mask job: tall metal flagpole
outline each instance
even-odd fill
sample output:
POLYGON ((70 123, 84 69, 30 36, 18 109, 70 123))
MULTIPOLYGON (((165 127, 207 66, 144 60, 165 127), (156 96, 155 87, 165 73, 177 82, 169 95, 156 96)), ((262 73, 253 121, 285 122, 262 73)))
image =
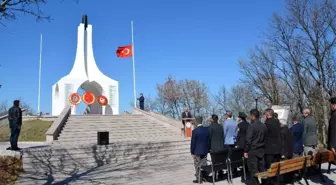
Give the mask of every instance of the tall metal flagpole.
POLYGON ((41 32, 40 41, 40 53, 39 68, 39 78, 38 82, 39 80, 38 84, 39 82, 38 87, 38 105, 37 110, 39 115, 40 113, 40 99, 41 83, 41 75, 42 59, 42 34, 41 32))
POLYGON ((136 99, 137 101, 136 94, 136 79, 135 74, 136 76, 135 71, 135 66, 134 51, 134 34, 133 21, 131 21, 132 38, 132 54, 133 70, 133 78, 134 94, 134 107, 136 107, 136 99))

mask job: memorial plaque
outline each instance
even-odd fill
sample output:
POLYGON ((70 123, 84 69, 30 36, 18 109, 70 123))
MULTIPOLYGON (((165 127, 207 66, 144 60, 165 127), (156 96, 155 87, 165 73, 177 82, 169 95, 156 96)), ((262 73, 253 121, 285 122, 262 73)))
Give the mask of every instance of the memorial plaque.
POLYGON ((272 110, 273 108, 274 112, 278 114, 278 118, 281 124, 290 125, 291 125, 290 122, 290 106, 284 106, 278 105, 274 105, 273 107, 272 105, 272 110))

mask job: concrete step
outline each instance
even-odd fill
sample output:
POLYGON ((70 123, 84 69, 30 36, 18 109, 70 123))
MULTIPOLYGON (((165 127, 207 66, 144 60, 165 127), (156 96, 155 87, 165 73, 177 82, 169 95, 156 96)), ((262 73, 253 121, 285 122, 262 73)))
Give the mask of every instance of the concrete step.
POLYGON ((82 145, 77 142, 73 142, 72 144, 64 145, 59 145, 55 144, 50 146, 46 148, 37 148, 29 149, 30 151, 53 150, 61 150, 68 149, 79 150, 86 149, 97 148, 97 150, 106 150, 110 148, 118 149, 123 150, 130 148, 152 147, 168 146, 183 145, 190 145, 190 139, 179 138, 175 137, 170 137, 168 138, 161 138, 157 140, 137 140, 136 138, 132 138, 135 140, 123 141, 125 140, 119 141, 114 141, 112 142, 108 145, 86 144, 82 145))
MULTIPOLYGON (((127 141, 131 142, 136 141, 146 141, 161 140, 170 141, 168 140, 185 139, 181 136, 173 136, 175 137, 169 136, 171 137, 167 137, 151 138, 153 137, 145 138, 128 138, 114 139, 109 141, 112 142, 122 142, 127 141)), ((87 140, 83 141, 78 141, 74 142, 74 140, 68 140, 62 141, 56 140, 58 141, 54 141, 53 144, 54 145, 62 146, 73 145, 73 143, 75 143, 79 145, 89 145, 97 144, 97 142, 96 140, 92 140, 88 141, 87 140)))
MULTIPOLYGON (((97 143, 97 137, 89 137, 81 136, 77 137, 69 136, 61 136, 60 138, 59 136, 59 141, 65 143, 63 142, 67 142, 86 143, 97 143)), ((163 135, 140 135, 136 136, 136 139, 139 140, 151 140, 156 138, 167 137, 174 137, 170 134, 167 134, 163 135)), ((109 139, 111 142, 115 140, 126 140, 130 141, 132 140, 134 136, 130 135, 127 135, 123 136, 111 136, 109 139)), ((181 137, 177 135, 176 135, 176 137, 181 137)))
MULTIPOLYGON (((82 132, 93 133, 97 133, 97 131, 107 131, 111 133, 116 133, 116 132, 120 133, 127 132, 135 130, 131 128, 126 128, 122 127, 117 129, 111 128, 103 128, 99 127, 93 128, 79 128, 69 129, 69 127, 65 127, 65 129, 63 129, 62 133, 71 133, 82 132)), ((160 128, 162 129, 157 129, 145 127, 141 127, 136 129, 137 132, 149 132, 154 130, 157 131, 163 131, 174 132, 173 130, 167 129, 163 127, 160 128)))
POLYGON ((68 123, 64 126, 67 128, 82 128, 99 127, 109 127, 113 128, 124 127, 124 128, 131 127, 152 127, 159 128, 163 127, 164 129, 164 126, 159 124, 153 123, 136 124, 130 123, 117 124, 113 123, 88 123, 78 124, 68 123))

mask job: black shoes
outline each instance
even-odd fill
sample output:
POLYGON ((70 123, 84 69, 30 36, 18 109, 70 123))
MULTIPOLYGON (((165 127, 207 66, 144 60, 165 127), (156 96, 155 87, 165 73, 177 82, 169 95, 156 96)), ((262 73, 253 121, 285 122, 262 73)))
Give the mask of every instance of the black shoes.
POLYGON ((202 184, 203 182, 203 181, 202 179, 199 183, 199 180, 194 180, 193 183, 198 183, 202 184))
POLYGON ((14 148, 9 147, 5 150, 19 151, 23 150, 22 149, 18 147, 14 148))

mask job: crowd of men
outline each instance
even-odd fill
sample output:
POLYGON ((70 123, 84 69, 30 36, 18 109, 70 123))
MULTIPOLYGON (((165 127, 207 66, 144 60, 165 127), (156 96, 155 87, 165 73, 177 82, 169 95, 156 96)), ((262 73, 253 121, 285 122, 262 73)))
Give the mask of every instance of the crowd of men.
MULTIPOLYGON (((257 109, 253 109, 249 112, 250 124, 247 120, 247 115, 242 112, 238 113, 238 124, 232 117, 232 112, 226 112, 224 123, 218 124, 218 115, 212 115, 210 125, 202 124, 203 121, 201 117, 197 117, 195 123, 196 128, 192 131, 191 148, 191 154, 194 159, 196 174, 196 179, 192 182, 197 183, 204 181, 204 177, 199 174, 199 169, 209 153, 214 153, 235 148, 244 150, 244 156, 247 162, 247 167, 252 184, 260 184, 258 178, 254 177, 256 173, 264 171, 270 167, 272 163, 305 155, 314 155, 317 150, 318 141, 317 130, 317 124, 313 118, 310 109, 307 108, 302 111, 303 119, 298 115, 294 115, 291 119, 293 124, 290 128, 285 124, 281 124, 276 113, 271 109, 266 109, 264 113, 265 123, 260 120, 261 114, 257 109)), ((331 110, 332 110, 328 129, 328 149, 335 153, 336 143, 336 98, 330 98, 331 110)), ((273 184, 273 179, 262 181, 262 184, 273 184)), ((183 117, 191 117, 190 113, 183 113, 183 117)), ((184 112, 189 112, 186 108, 184 112)))

